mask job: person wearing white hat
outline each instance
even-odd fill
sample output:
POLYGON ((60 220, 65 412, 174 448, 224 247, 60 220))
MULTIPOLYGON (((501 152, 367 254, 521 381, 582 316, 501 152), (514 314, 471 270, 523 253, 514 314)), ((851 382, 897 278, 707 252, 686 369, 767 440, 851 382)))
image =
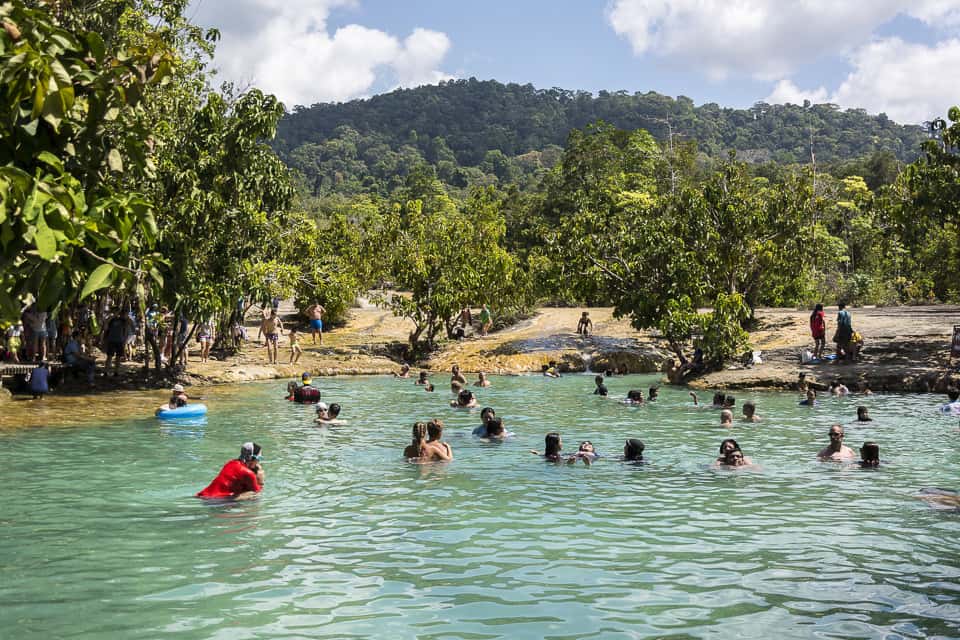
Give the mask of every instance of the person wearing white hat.
POLYGON ((329 408, 327 404, 323 402, 319 402, 315 405, 316 407, 316 422, 325 422, 329 420, 329 416, 328 412, 329 408))
POLYGON ((219 474, 207 487, 196 494, 199 498, 221 498, 246 499, 261 491, 264 479, 263 471, 260 463, 261 457, 261 446, 253 442, 247 442, 242 445, 240 455, 237 459, 228 461, 222 468, 219 474))
POLYGON ((174 385, 171 390, 172 394, 168 404, 170 409, 175 409, 186 405, 189 399, 182 384, 179 383, 174 385))

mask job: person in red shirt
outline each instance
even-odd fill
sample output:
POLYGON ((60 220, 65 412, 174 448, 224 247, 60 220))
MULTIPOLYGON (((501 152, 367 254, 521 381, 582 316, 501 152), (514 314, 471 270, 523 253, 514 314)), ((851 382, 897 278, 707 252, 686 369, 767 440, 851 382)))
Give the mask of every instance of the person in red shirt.
POLYGON ((261 456, 261 446, 255 443, 249 442, 242 445, 239 458, 230 461, 225 464, 216 478, 204 489, 196 494, 200 498, 226 498, 243 499, 251 497, 261 490, 264 479, 263 469, 260 464, 261 456))
POLYGON ((813 354, 813 358, 818 359, 822 359, 824 355, 826 326, 823 308, 823 304, 817 303, 810 317, 810 321, 811 333, 815 343, 813 354))

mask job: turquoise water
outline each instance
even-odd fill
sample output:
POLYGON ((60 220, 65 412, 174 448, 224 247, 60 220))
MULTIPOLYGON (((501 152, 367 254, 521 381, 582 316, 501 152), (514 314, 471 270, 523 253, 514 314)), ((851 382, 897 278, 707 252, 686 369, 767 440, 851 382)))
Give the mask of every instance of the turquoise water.
MULTIPOLYGON (((6 497, 0 517, 0 636, 12 638, 618 638, 656 637, 835 638, 960 637, 960 590, 957 537, 960 514, 932 509, 914 497, 921 487, 960 487, 957 422, 934 414, 941 398, 929 395, 828 399, 812 410, 796 406, 796 394, 737 393, 737 406, 753 398, 764 421, 722 430, 717 411, 693 409, 684 390, 663 387, 661 400, 648 407, 627 407, 592 395, 592 377, 572 375, 556 381, 537 377, 494 378, 494 387, 477 391, 481 404, 494 406, 516 438, 502 444, 485 444, 469 437, 480 413, 450 410, 444 383, 431 395, 407 381, 382 378, 321 379, 325 402, 340 401, 347 426, 314 427, 310 409, 282 401, 283 383, 253 384, 215 393, 203 424, 162 424, 152 418, 116 421, 105 415, 101 425, 0 430, 6 497), (267 486, 255 502, 211 505, 192 497, 251 438, 264 446, 267 486), (456 460, 446 465, 408 465, 401 458, 413 420, 443 418, 456 460), (856 449, 866 439, 878 440, 887 466, 872 472, 814 460, 835 420, 846 424, 847 443, 856 449), (529 453, 550 429, 562 432, 566 451, 587 438, 610 457, 590 467, 549 465, 529 453), (722 439, 732 435, 763 470, 730 472, 708 468, 722 439), (644 439, 650 464, 632 467, 616 461, 626 436, 644 439), (867 426, 851 424, 861 402, 876 420, 867 426)), ((610 378, 611 395, 649 386, 652 377, 610 378)))

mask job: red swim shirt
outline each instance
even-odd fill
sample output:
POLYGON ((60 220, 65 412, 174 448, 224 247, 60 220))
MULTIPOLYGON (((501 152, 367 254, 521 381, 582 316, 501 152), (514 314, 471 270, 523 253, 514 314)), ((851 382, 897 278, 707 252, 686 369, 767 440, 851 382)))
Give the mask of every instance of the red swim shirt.
POLYGON ((824 313, 821 311, 816 311, 812 316, 810 321, 812 337, 817 338, 821 338, 825 336, 825 324, 824 313))
POLYGON ((241 460, 234 459, 225 464, 216 478, 204 489, 195 495, 199 497, 210 498, 224 498, 250 491, 258 492, 262 489, 257 480, 256 474, 251 470, 241 460))

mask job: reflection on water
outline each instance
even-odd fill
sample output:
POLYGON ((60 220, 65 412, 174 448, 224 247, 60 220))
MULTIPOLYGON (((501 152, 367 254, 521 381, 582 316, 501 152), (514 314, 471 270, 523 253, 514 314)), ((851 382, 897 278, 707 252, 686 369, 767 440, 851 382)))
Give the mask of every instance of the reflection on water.
MULTIPOLYGON (((62 405, 33 403, 29 410, 46 428, 0 430, 7 494, 0 521, 6 555, 0 566, 0 627, 9 637, 178 638, 294 637, 359 638, 911 637, 960 635, 956 512, 934 510, 916 497, 922 487, 959 488, 956 425, 933 414, 940 398, 922 395, 827 400, 813 410, 797 406, 794 394, 738 394, 737 404, 753 399, 764 421, 722 430, 716 411, 692 408, 684 390, 664 388, 655 406, 629 407, 593 396, 591 376, 546 381, 539 377, 495 378, 493 387, 476 391, 482 406, 494 406, 515 439, 488 444, 469 437, 480 413, 451 410, 447 393, 426 394, 407 380, 356 377, 320 380, 325 402, 341 402, 346 425, 315 426, 312 409, 283 401, 283 381, 214 390, 205 422, 159 421, 149 416, 163 393, 129 393, 118 399, 78 399, 68 414, 62 405), (266 489, 255 501, 206 503, 192 497, 248 439, 264 445, 266 489), (415 419, 442 418, 456 459, 450 464, 412 465, 399 458, 415 419), (887 465, 873 472, 814 460, 832 422, 844 423, 848 447, 876 439, 887 465), (605 457, 590 467, 547 464, 530 453, 552 429, 562 432, 566 451, 588 438, 605 457), (762 471, 730 472, 709 468, 724 437, 735 437, 762 471), (625 465, 616 459, 629 436, 645 440, 647 465, 625 465), (875 423, 853 423, 860 403, 868 405, 875 423)), ((650 384, 650 378, 632 377, 607 381, 613 397, 650 384)))

